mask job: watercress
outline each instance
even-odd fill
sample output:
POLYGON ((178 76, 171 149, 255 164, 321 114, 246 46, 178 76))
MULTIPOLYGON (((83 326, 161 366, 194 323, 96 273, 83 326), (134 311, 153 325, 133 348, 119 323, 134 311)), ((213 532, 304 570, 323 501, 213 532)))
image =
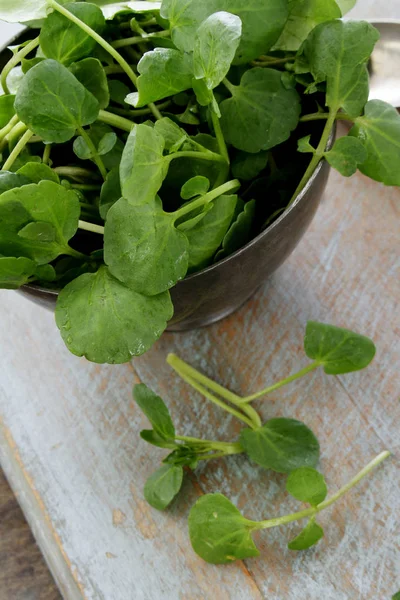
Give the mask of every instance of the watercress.
POLYGON ((66 345, 73 353, 101 362, 124 362, 145 351, 162 332, 173 313, 167 291, 185 277, 238 250, 282 214, 308 182, 320 160, 325 159, 346 177, 357 170, 388 185, 400 185, 398 169, 400 117, 394 109, 379 100, 368 102, 368 61, 379 34, 369 23, 339 20, 354 4, 354 0, 298 2, 294 0, 196 0, 59 2, 55 0, 2 0, 0 18, 12 22, 30 23, 40 30, 11 49, 10 58, 1 73, 0 116, 0 247, 3 287, 33 284, 60 290, 55 317, 66 345), (353 123, 350 133, 328 150, 326 146, 337 119, 353 123), (49 202, 60 199, 54 215, 49 214, 49 202), (29 198, 35 184, 35 215, 29 198), (81 313, 89 319, 96 311, 96 319, 82 324, 81 313), (118 319, 111 310, 117 301, 118 319), (112 335, 106 334, 115 320, 112 335))

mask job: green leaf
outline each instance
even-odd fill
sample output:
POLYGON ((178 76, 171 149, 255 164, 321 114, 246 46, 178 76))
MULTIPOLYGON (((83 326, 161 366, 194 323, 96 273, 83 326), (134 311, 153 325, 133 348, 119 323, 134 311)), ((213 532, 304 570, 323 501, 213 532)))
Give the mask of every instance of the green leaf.
POLYGON ((103 156, 109 153, 115 146, 117 142, 117 135, 113 132, 109 132, 104 135, 101 139, 98 146, 98 155, 103 156))
POLYGON ((342 16, 341 10, 335 0, 289 0, 289 17, 284 29, 274 49, 288 51, 297 51, 309 34, 318 24, 338 18, 342 16))
POLYGON ((15 113, 14 107, 15 95, 0 95, 0 129, 7 125, 15 113))
POLYGON ((307 323, 304 345, 305 351, 308 357, 316 361, 324 367, 325 373, 333 375, 343 374, 363 369, 369 365, 375 356, 376 350, 374 343, 370 339, 366 337, 348 330, 325 324, 311 321, 307 323))
POLYGON ((128 95, 130 94, 130 88, 126 84, 119 80, 109 80, 108 84, 111 100, 115 103, 119 104, 126 108, 127 104, 130 104, 126 100, 128 95))
POLYGON ((197 29, 204 20, 212 14, 219 11, 227 11, 240 17, 242 24, 242 39, 236 54, 235 63, 240 64, 247 63, 268 51, 278 39, 285 25, 288 15, 287 0, 238 0, 178 0, 163 0, 160 16, 169 20, 172 31, 172 38, 176 46, 184 51, 191 52, 194 47, 197 29))
POLYGON ((364 163, 367 158, 367 152, 362 142, 356 138, 347 136, 341 138, 336 141, 333 147, 329 152, 325 153, 325 157, 331 166, 340 172, 343 176, 348 177, 352 176, 357 170, 358 165, 364 163))
POLYGON ((107 170, 109 170, 120 166, 122 155, 124 148, 124 144, 120 139, 115 137, 115 133, 112 128, 105 124, 97 122, 90 126, 87 132, 92 140, 96 148, 98 148, 98 152, 102 152, 108 148, 103 146, 104 142, 110 143, 108 152, 102 154, 102 160, 107 170))
POLYGON ((194 271, 205 267, 212 262, 213 257, 220 246, 228 230, 234 216, 236 205, 238 199, 236 195, 227 195, 219 197, 214 203, 211 210, 205 214, 204 218, 192 228, 186 231, 187 238, 189 241, 189 271, 194 271))
POLYGON ((109 105, 110 99, 110 95, 106 73, 101 63, 98 59, 90 57, 70 65, 70 71, 77 79, 98 101, 100 109, 105 109, 109 105))
POLYGON ((184 233, 176 229, 174 213, 165 213, 158 197, 142 206, 134 206, 122 198, 108 210, 104 236, 104 255, 105 261, 114 276, 136 291, 149 296, 154 296, 174 286, 177 282, 185 277, 188 268, 189 246, 188 239, 184 233))
POLYGON ((183 480, 183 467, 170 464, 161 466, 152 476, 151 474, 144 487, 144 495, 147 502, 154 508, 161 510, 165 510, 179 492, 181 488, 183 480))
POLYGON ((175 147, 179 149, 186 140, 190 142, 189 137, 185 130, 180 127, 173 121, 167 117, 163 117, 155 122, 154 127, 155 131, 161 135, 164 139, 165 143, 165 149, 171 152, 175 147))
POLYGON ((222 243, 222 247, 216 255, 216 261, 220 260, 232 254, 244 246, 251 240, 255 215, 256 203, 254 199, 245 204, 243 211, 238 215, 236 219, 232 224, 225 236, 222 243))
POLYGON ((140 75, 137 81, 138 91, 129 95, 125 101, 136 107, 141 107, 151 102, 155 102, 162 99, 175 95, 192 87, 193 67, 193 59, 191 55, 183 53, 177 50, 168 48, 156 48, 156 49, 145 53, 137 66, 140 75))
POLYGON ((293 419, 278 418, 270 420, 261 427, 254 430, 250 429, 242 429, 240 440, 246 452, 253 461, 265 468, 282 473, 287 473, 303 466, 315 466, 319 458, 319 443, 312 431, 303 423, 293 419))
POLYGON ((67 190, 62 186, 50 181, 42 181, 38 184, 30 184, 4 192, 0 197, 0 253, 9 256, 18 255, 33 259, 39 264, 44 264, 54 259, 68 249, 68 242, 77 231, 80 212, 80 206, 78 198, 75 192, 67 190), (33 222, 43 222, 52 225, 55 230, 55 238, 53 242, 43 241, 39 238, 35 240, 25 239, 18 234, 25 226, 33 222))
POLYGON ((0 195, 9 190, 16 188, 21 187, 30 183, 31 183, 31 180, 25 176, 18 174, 6 171, 0 171, 0 195))
POLYGON ((131 204, 135 206, 140 206, 152 201, 160 188, 168 170, 168 163, 164 160, 163 153, 165 145, 164 139, 157 131, 145 124, 139 124, 133 129, 128 138, 122 157, 120 171, 121 187, 124 198, 131 204))
POLYGON ((45 222, 37 221, 28 224, 19 231, 18 234, 21 237, 28 240, 42 242, 46 242, 53 243, 56 239, 56 231, 54 225, 45 222))
POLYGON ((37 135, 41 136, 47 142, 63 143, 74 137, 77 128, 92 123, 97 119, 99 111, 99 104, 92 94, 70 73, 68 69, 56 61, 49 59, 38 64, 26 74, 18 90, 15 103, 16 112, 21 121, 37 135))
POLYGON ((213 89, 219 85, 228 73, 240 42, 242 30, 242 26, 240 18, 228 12, 221 11, 211 15, 198 27, 193 54, 193 64, 194 74, 196 79, 204 79, 208 88, 213 89))
POLYGON ((48 264, 46 265, 37 266, 35 274, 35 279, 46 282, 52 282, 56 279, 57 275, 55 270, 53 266, 48 264))
POLYGON ((214 564, 224 564, 243 559, 259 556, 259 552, 252 539, 251 534, 254 524, 243 517, 238 509, 222 494, 208 494, 201 497, 191 509, 188 520, 190 540, 194 551, 206 562, 214 564))
POLYGON ((53 181, 55 183, 59 184, 60 182, 59 177, 56 172, 47 165, 35 162, 28 162, 17 171, 17 175, 26 177, 30 182, 39 184, 43 180, 53 181))
POLYGON ((109 209, 120 199, 122 195, 121 188, 119 172, 119 168, 116 167, 109 172, 105 181, 101 189, 99 208, 100 215, 103 220, 106 220, 109 209))
POLYGON ((392 600, 400 600, 400 591, 398 592, 394 595, 393 594, 392 600))
POLYGON ((364 21, 343 21, 338 20, 318 25, 311 33, 304 44, 301 53, 317 83, 326 81, 327 85, 326 105, 330 107, 333 111, 337 111, 341 108, 352 117, 356 117, 361 113, 368 98, 369 89, 368 82, 367 62, 379 37, 379 33, 371 24, 364 21))
POLYGON ((357 1, 358 0, 336 0, 336 1, 340 8, 343 16, 348 12, 356 5, 357 1))
POLYGON ((272 69, 255 68, 245 72, 239 86, 232 86, 232 97, 222 102, 220 108, 222 116, 221 124, 226 140, 240 150, 251 153, 256 153, 262 150, 267 150, 289 139, 291 131, 297 127, 300 114, 300 99, 295 89, 286 89, 282 82, 280 72, 272 69))
POLYGON ((201 176, 197 176, 190 179, 182 186, 181 193, 181 198, 185 200, 189 200, 197 196, 204 195, 209 191, 210 187, 210 181, 205 177, 201 176))
POLYGON ((32 68, 38 64, 39 63, 45 60, 45 58, 43 57, 38 57, 38 56, 31 59, 22 59, 21 64, 22 72, 25 74, 32 68))
POLYGON ((303 153, 310 153, 315 154, 316 150, 311 144, 310 142, 311 138, 311 134, 298 140, 298 152, 303 153))
POLYGON ((198 463, 198 457, 195 448, 189 446, 179 445, 163 460, 164 463, 169 464, 184 466, 186 466, 193 470, 197 467, 198 463))
POLYGON ((236 155, 232 162, 232 172, 234 177, 246 181, 250 181, 256 178, 267 166, 269 153, 266 151, 260 152, 256 154, 252 154, 245 152, 239 151, 236 155))
POLYGON ((36 263, 29 259, 21 257, 17 258, 13 257, 0 257, 0 288, 13 290, 18 288, 27 283, 34 274, 36 270, 36 263))
POLYGON ((141 0, 128 0, 120 2, 113 0, 92 0, 94 4, 100 7, 106 19, 112 19, 120 12, 132 11, 132 12, 137 13, 158 12, 161 6, 161 2, 150 0, 151 1, 141 0))
POLYGON ((149 298, 141 295, 127 287, 112 276, 104 265, 95 273, 87 273, 75 279, 60 292, 56 308, 56 322, 64 341, 71 352, 78 356, 84 356, 92 362, 99 363, 119 364, 130 361, 132 357, 144 354, 161 335, 173 313, 173 307, 168 292, 149 298))
POLYGON ((310 519, 308 523, 298 536, 293 539, 288 545, 288 548, 291 550, 299 551, 308 549, 318 543, 324 536, 324 532, 322 528, 314 519, 310 519))
POLYGON ((47 8, 48 6, 46 0, 1 0, 0 11, 0 19, 12 23, 26 23, 30 21, 38 20, 46 18, 47 14, 47 8))
POLYGON ((177 445, 175 441, 167 440, 157 434, 152 430, 142 430, 140 433, 141 438, 148 443, 157 447, 171 449, 176 449, 177 445))
POLYGON ((364 115, 356 119, 355 125, 350 132, 351 136, 358 138, 364 146, 367 152, 366 160, 358 167, 362 173, 375 180, 391 186, 400 186, 400 116, 395 108, 388 104, 379 100, 371 100, 365 107, 364 115))
MULTIPOLYGON (((57 11, 53 11, 48 16, 43 23, 40 33, 40 46, 44 55, 48 58, 53 59, 67 66, 74 62, 86 57, 92 53, 97 43, 92 37, 87 34, 84 30, 69 19, 57 11)), ((84 2, 72 2, 65 5, 67 10, 86 24, 99 34, 101 34, 105 26, 105 19, 100 9, 93 4, 84 2)))
POLYGON ((145 384, 139 384, 134 386, 133 391, 133 395, 136 402, 151 424, 155 433, 161 438, 165 440, 175 440, 175 429, 168 409, 163 400, 153 392, 145 384))
POLYGON ((300 501, 309 503, 313 506, 316 506, 325 500, 327 493, 327 486, 323 475, 314 469, 309 467, 302 467, 291 472, 288 477, 286 484, 286 490, 295 498, 300 501))

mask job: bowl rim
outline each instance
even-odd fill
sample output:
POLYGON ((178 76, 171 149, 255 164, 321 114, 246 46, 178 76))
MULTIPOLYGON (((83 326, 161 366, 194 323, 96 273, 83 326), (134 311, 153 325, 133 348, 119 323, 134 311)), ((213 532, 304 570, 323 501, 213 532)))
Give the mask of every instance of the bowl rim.
MULTIPOLYGON (((318 176, 325 162, 325 158, 321 158, 312 175, 290 206, 286 208, 282 214, 272 223, 255 237, 242 247, 223 259, 197 272, 192 274, 177 282, 177 284, 193 280, 221 268, 230 261, 235 259, 240 256, 255 245, 262 239, 270 234, 274 229, 278 228, 297 207, 307 195, 318 176)), ((56 290, 47 288, 33 284, 26 284, 20 289, 33 290, 36 292, 52 295, 57 297, 61 290, 56 290)), ((0 47, 0 54, 7 49, 10 44, 15 41, 30 28, 24 27, 18 32, 14 33, 12 37, 6 40, 0 47)), ((327 143, 327 148, 331 148, 335 139, 336 131, 336 123, 327 143)))

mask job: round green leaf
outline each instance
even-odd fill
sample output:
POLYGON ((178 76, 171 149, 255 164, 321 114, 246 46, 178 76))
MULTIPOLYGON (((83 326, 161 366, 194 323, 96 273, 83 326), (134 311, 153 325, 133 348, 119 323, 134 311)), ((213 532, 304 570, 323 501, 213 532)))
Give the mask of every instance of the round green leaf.
POLYGON ((14 95, 2 95, 0 98, 0 129, 7 125, 15 113, 14 107, 15 97, 14 95))
POLYGON ((154 508, 160 510, 164 510, 172 501, 179 492, 181 488, 183 480, 183 468, 180 466, 169 464, 165 464, 152 475, 148 479, 144 487, 144 495, 147 502, 154 508))
POLYGON ((38 20, 46 18, 47 14, 47 8, 48 6, 46 0, 1 0, 0 11, 0 19, 12 23, 26 23, 30 21, 38 20))
POLYGON ((236 219, 232 224, 225 236, 222 243, 222 248, 218 252, 216 256, 216 260, 221 260, 241 248, 250 241, 254 223, 256 203, 254 199, 245 204, 243 211, 238 215, 236 219))
POLYGON ((126 199, 122 198, 108 210, 104 236, 104 255, 105 261, 113 275, 130 287, 143 294, 151 296, 161 293, 175 285, 178 281, 184 278, 188 270, 189 244, 186 235, 175 227, 175 219, 173 213, 167 213, 163 211, 161 200, 157 198, 143 206, 132 206, 126 199))
POLYGON ((185 200, 189 200, 197 196, 203 195, 207 193, 210 187, 210 181, 205 177, 201 176, 197 176, 190 179, 182 186, 181 193, 181 198, 185 200))
POLYGON ((309 467, 302 467, 290 473, 286 483, 286 490, 295 498, 300 501, 309 503, 313 506, 316 506, 325 500, 327 493, 327 486, 323 475, 314 469, 309 467))
POLYGON ((354 137, 347 136, 337 139, 333 147, 329 152, 325 153, 325 157, 331 166, 340 172, 343 176, 348 177, 354 174, 357 170, 358 165, 365 163, 367 156, 367 152, 362 142, 354 137))
POLYGON ((173 313, 173 307, 168 292, 150 298, 141 295, 127 287, 112 276, 104 265, 95 273, 87 273, 75 279, 60 292, 56 308, 56 322, 64 341, 71 352, 78 356, 84 356, 92 362, 99 363, 119 364, 130 361, 132 357, 144 354, 161 335, 173 313))
POLYGON ((334 375, 347 373, 363 369, 369 365, 375 356, 376 350, 374 343, 370 339, 366 337, 348 330, 325 324, 310 321, 307 325, 304 346, 307 356, 312 359, 323 365, 325 373, 334 375))
POLYGON ((163 400, 153 392, 144 384, 139 384, 134 386, 133 395, 136 402, 151 424, 155 433, 160 437, 166 440, 170 439, 175 440, 175 429, 168 409, 163 400))
POLYGON ((120 199, 122 195, 119 172, 119 168, 115 166, 107 175, 107 177, 101 189, 99 208, 100 215, 102 219, 106 220, 109 209, 120 199))
POLYGON ((251 537, 251 532, 254 528, 254 524, 243 517, 238 509, 222 494, 207 494, 199 499, 190 511, 188 522, 190 539, 194 551, 204 560, 209 563, 218 564, 230 563, 236 560, 259 556, 259 552, 251 537))
POLYGON ((47 165, 35 162, 28 162, 20 168, 17 172, 18 175, 23 176, 29 179, 33 183, 39 183, 43 180, 53 181, 55 183, 59 184, 60 180, 56 172, 47 165))
POLYGON ((306 526, 297 537, 296 537, 288 544, 288 548, 291 550, 299 551, 308 549, 318 543, 324 536, 324 532, 322 528, 314 519, 310 519, 309 523, 306 526))
POLYGON ((9 190, 23 186, 31 183, 31 179, 21 174, 17 174, 12 172, 4 171, 0 171, 0 195, 9 190))
POLYGON ((319 459, 319 443, 312 431, 303 423, 294 419, 278 418, 269 421, 259 428, 242 430, 240 440, 246 452, 253 461, 265 468, 284 473, 288 473, 300 467, 307 466, 315 466, 319 459))
POLYGON ((30 277, 33 276, 36 270, 36 266, 35 262, 29 259, 21 257, 17 258, 13 257, 0 257, 0 288, 5 289, 17 289, 28 282, 30 277))
POLYGON ((72 73, 78 80, 97 100, 101 109, 105 109, 109 105, 110 99, 110 93, 106 74, 102 65, 98 59, 90 57, 70 65, 70 70, 72 73))
POLYGON ((54 242, 56 239, 56 231, 54 225, 45 222, 37 221, 28 224, 18 232, 19 236, 28 240, 44 242, 54 242))

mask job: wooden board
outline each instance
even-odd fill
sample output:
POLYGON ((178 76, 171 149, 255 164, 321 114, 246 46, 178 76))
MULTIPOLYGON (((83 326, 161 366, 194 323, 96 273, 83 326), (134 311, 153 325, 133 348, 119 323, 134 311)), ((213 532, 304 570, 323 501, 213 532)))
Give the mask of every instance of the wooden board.
POLYGON ((400 496, 399 492, 400 350, 400 191, 376 184, 358 174, 348 181, 333 173, 322 205, 312 227, 292 257, 244 308, 224 321, 206 329, 180 334, 166 334, 153 350, 130 366, 96 366, 69 355, 57 333, 52 315, 13 292, 1 292, 0 459, 65 599, 70 600, 203 600, 247 600, 267 598, 271 600, 387 600, 400 588, 400 496), (249 393, 304 366, 302 339, 306 319, 316 319, 352 328, 371 336, 378 346, 377 358, 367 371, 341 377, 328 377, 319 371, 278 392, 261 405, 263 417, 290 416, 303 420, 318 433, 322 448, 321 466, 333 491, 386 447, 395 453, 387 463, 320 518, 328 534, 316 549, 295 555, 285 545, 298 526, 258 534, 261 558, 222 567, 206 565, 190 549, 186 521, 189 508, 202 492, 223 491, 251 518, 267 518, 296 508, 284 492, 283 477, 265 472, 239 456, 199 468, 170 510, 162 514, 150 508, 143 499, 143 484, 164 453, 141 442, 137 432, 147 424, 130 397, 133 381, 144 381, 166 399, 181 434, 236 439, 239 424, 205 401, 177 378, 164 362, 168 352, 175 352, 237 392, 249 393))

